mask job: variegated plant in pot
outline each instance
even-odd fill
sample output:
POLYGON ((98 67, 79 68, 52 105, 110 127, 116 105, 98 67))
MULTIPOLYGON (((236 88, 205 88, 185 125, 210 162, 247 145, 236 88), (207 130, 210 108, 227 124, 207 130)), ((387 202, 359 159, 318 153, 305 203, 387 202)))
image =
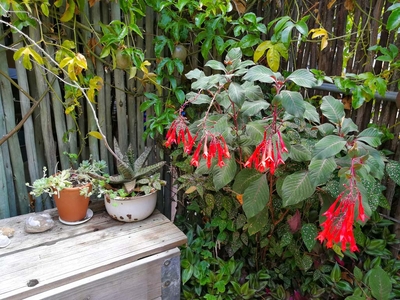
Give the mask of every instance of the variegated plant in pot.
POLYGON ((136 158, 135 154, 131 145, 127 149, 126 153, 122 153, 117 141, 114 139, 114 149, 115 153, 118 158, 116 163, 118 174, 113 176, 99 176, 103 183, 100 189, 100 193, 104 194, 105 206, 108 213, 111 217, 119 221, 128 222, 133 222, 142 220, 150 216, 156 207, 157 199, 157 192, 165 185, 165 181, 160 179, 160 170, 165 164, 165 160, 151 165, 145 165, 151 153, 152 148, 147 148, 136 158))

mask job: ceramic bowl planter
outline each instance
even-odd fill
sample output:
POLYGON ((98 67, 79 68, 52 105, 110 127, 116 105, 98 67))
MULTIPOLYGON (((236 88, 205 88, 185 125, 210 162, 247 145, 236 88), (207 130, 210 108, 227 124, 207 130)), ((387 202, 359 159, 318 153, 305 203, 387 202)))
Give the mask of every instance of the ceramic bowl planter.
POLYGON ((133 222, 142 220, 146 218, 151 215, 154 210, 156 206, 157 200, 157 190, 149 194, 141 196, 130 197, 110 199, 109 195, 105 195, 105 206, 108 213, 112 218, 119 221, 128 222, 133 222))
POLYGON ((90 198, 80 194, 81 189, 88 187, 88 192, 92 191, 92 184, 89 183, 83 186, 77 187, 65 188, 59 192, 59 196, 56 192, 53 196, 56 204, 60 219, 67 222, 77 222, 83 220, 86 216, 88 208, 90 198))

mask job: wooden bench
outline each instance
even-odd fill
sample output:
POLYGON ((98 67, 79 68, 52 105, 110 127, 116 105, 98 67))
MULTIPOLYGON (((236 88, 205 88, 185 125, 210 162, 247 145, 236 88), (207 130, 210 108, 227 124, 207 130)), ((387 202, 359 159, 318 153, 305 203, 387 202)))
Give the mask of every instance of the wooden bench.
POLYGON ((78 300, 110 299, 114 300, 125 299, 180 299, 180 253, 177 247, 186 243, 186 236, 162 214, 156 211, 148 219, 135 223, 124 223, 116 221, 109 217, 101 201, 90 206, 95 215, 88 222, 74 226, 65 225, 59 222, 56 209, 48 210, 56 224, 51 230, 41 233, 31 234, 24 232, 24 221, 30 215, 26 215, 0 220, 0 227, 11 227, 15 229, 14 237, 11 238, 11 244, 5 248, 0 248, 0 299, 69 299, 78 300))

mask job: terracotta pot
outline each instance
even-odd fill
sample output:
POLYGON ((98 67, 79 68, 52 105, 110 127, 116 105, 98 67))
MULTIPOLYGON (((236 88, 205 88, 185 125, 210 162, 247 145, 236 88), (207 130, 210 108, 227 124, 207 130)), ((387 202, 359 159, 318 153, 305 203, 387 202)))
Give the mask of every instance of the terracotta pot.
POLYGON ((66 188, 60 191, 59 195, 58 197, 57 193, 53 195, 57 208, 60 218, 64 221, 71 222, 75 222, 80 221, 84 219, 86 215, 89 203, 90 198, 80 195, 80 190, 85 187, 89 186, 89 192, 91 191, 92 187, 91 183, 84 186, 71 188, 66 188))
POLYGON ((105 206, 107 211, 110 216, 116 220, 126 222, 133 222, 142 220, 146 218, 151 215, 154 210, 156 206, 157 200, 157 190, 152 193, 147 195, 121 198, 111 199, 106 195, 105 198, 105 206))

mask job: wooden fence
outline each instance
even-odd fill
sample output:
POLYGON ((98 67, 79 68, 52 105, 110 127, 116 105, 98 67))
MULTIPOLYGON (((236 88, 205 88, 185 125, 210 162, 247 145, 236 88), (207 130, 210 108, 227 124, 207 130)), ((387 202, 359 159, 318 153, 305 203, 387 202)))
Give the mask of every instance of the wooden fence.
MULTIPOLYGON (((6 57, 11 52, 3 47, 0 51, 0 138, 7 139, 0 147, 0 218, 27 213, 33 209, 39 211, 52 206, 50 199, 36 199, 34 208, 24 182, 31 182, 42 175, 43 165, 50 170, 66 168, 70 163, 64 152, 81 154, 82 158, 104 159, 108 164, 113 171, 113 159, 102 142, 91 136, 87 136, 87 132, 97 130, 96 123, 89 105, 83 100, 75 111, 77 115, 76 121, 64 112, 62 101, 65 92, 64 83, 35 65, 32 71, 27 71, 20 63, 14 64, 13 60, 6 57), (15 80, 7 74, 10 68, 16 68, 18 89, 12 88, 15 80), (32 117, 24 118, 33 109, 32 117), (39 106, 37 101, 44 97, 39 106)), ((328 46, 320 52, 320 43, 311 39, 291 49, 288 61, 282 61, 284 69, 289 71, 299 68, 316 68, 331 76, 340 76, 343 70, 344 53, 352 53, 346 64, 346 72, 356 74, 369 71, 377 74, 389 68, 386 62, 374 60, 374 54, 367 51, 370 45, 378 44, 385 47, 391 43, 400 46, 400 41, 393 32, 388 32, 380 25, 386 23, 388 16, 387 8, 392 4, 384 0, 339 1, 323 0, 318 2, 278 1, 254 1, 247 9, 264 18, 265 25, 279 16, 288 15, 295 21, 309 13, 312 17, 307 21, 308 29, 324 27, 330 34, 328 46)), ((111 145, 113 136, 117 137, 123 150, 130 144, 139 152, 147 145, 153 145, 153 140, 143 141, 145 115, 138 109, 143 100, 143 86, 141 82, 130 80, 126 71, 110 68, 110 61, 96 60, 89 63, 89 69, 104 80, 104 86, 97 96, 95 108, 101 127, 111 145)), ((393 152, 392 159, 399 160, 400 156, 399 138, 400 118, 396 103, 392 101, 374 100, 366 103, 358 110, 349 109, 348 113, 362 130, 371 122, 389 129, 396 136, 393 140, 386 143, 385 147, 393 152)), ((82 18, 83 28, 76 28, 84 45, 92 37, 83 27, 93 27, 96 32, 101 32, 99 23, 108 24, 112 20, 122 19, 118 3, 101 1, 85 8, 86 18, 82 18)), ((153 63, 151 69, 156 67, 153 38, 162 33, 157 26, 158 15, 148 7, 145 16, 138 25, 144 31, 144 38, 136 40, 136 47, 145 50, 146 58, 153 63)), ((396 194, 395 183, 385 179, 387 197, 393 210, 385 212, 395 218, 400 216, 400 207, 396 194)), ((198 50, 201 45, 195 44, 192 39, 187 43, 190 55, 187 60, 188 70, 200 66, 204 61, 198 50)), ((0 43, 7 46, 12 44, 14 50, 20 47, 21 35, 3 32, 8 29, 4 26, 0 31, 0 43)), ((41 32, 33 28, 26 33, 36 41, 43 33, 45 38, 52 39, 51 32, 41 32)), ((166 197, 159 205, 164 205, 168 214, 171 195, 167 193, 166 197)), ((397 69, 392 76, 392 83, 399 79, 397 69)), ((65 29, 64 36, 72 36, 72 29, 65 29)), ((395 83, 388 88, 393 91, 398 90, 395 83)), ((48 45, 47 52, 52 54, 55 50, 48 45)), ((262 37, 266 40, 272 35, 268 33, 262 37)), ((308 93, 321 94, 321 90, 308 93)), ((100 47, 94 50, 99 55, 100 47)), ((338 98, 344 95, 335 94, 338 98)))

